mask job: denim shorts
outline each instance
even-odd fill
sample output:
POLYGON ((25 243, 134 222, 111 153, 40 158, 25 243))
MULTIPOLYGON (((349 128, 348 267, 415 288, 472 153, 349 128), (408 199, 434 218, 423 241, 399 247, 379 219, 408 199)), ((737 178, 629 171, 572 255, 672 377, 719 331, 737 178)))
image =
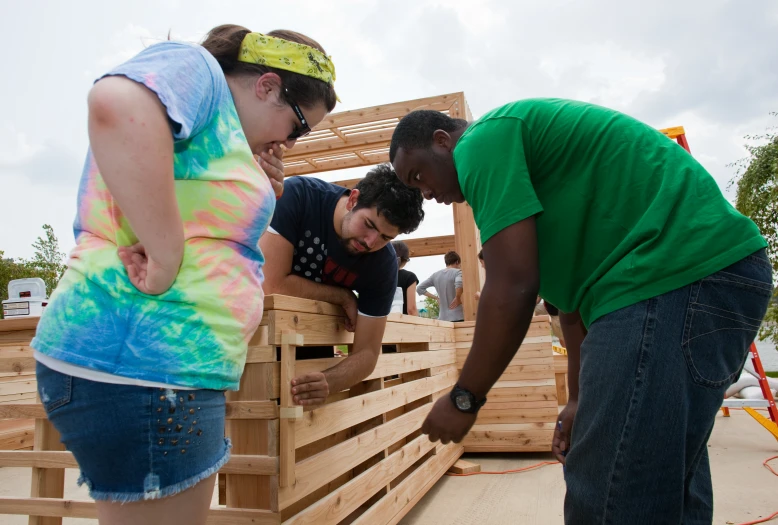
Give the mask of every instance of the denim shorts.
POLYGON ((38 363, 36 369, 39 394, 49 419, 60 434, 62 443, 72 452, 81 470, 79 485, 86 483, 93 499, 116 502, 129 502, 168 497, 183 491, 216 473, 229 459, 230 442, 224 437, 225 415, 225 395, 223 391, 205 390, 178 390, 102 383, 62 374, 38 363))

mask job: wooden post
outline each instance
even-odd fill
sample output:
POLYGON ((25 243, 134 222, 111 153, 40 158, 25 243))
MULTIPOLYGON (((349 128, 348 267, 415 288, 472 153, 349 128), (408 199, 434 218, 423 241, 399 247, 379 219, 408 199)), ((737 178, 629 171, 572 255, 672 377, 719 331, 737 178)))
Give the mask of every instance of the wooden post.
MULTIPOLYGON (((62 499, 64 495, 64 469, 32 468, 32 474, 31 497, 54 498, 62 499)), ((35 419, 34 451, 62 451, 66 448, 60 441, 60 434, 47 419, 35 419)), ((28 521, 29 525, 62 525, 62 517, 44 517, 31 515, 28 521)))
POLYGON ((474 292, 481 290, 481 273, 477 255, 480 249, 480 236, 475 224, 472 211, 469 205, 454 203, 454 219, 456 251, 460 255, 463 283, 464 321, 475 321, 477 310, 477 303, 474 292))
POLYGON ((302 418, 303 412, 303 407, 294 404, 291 392, 291 382, 295 376, 295 370, 296 348, 303 345, 303 336, 293 331, 282 331, 281 358, 280 399, 280 455, 279 460, 280 464, 279 487, 285 487, 295 485, 295 428, 296 420, 302 418))
MULTIPOLYGON (((454 203, 453 210, 456 252, 460 255, 463 281, 463 297, 464 321, 475 321, 477 310, 477 302, 474 294, 482 289, 482 275, 477 255, 481 248, 480 235, 475 223, 472 210, 467 203, 460 204, 454 203)), ((471 121, 472 117, 463 93, 459 93, 456 100, 449 110, 451 118, 459 118, 471 121)))
MULTIPOLYGON (((267 509, 278 512, 277 477, 236 474, 227 474, 225 486, 227 508, 256 509, 267 509)), ((246 420, 228 419, 225 426, 227 436, 231 438, 233 455, 261 455, 278 456, 278 420, 246 420)), ((252 401, 272 399, 274 395, 273 388, 276 362, 246 363, 240 384, 240 389, 235 392, 227 392, 227 401, 252 401)))

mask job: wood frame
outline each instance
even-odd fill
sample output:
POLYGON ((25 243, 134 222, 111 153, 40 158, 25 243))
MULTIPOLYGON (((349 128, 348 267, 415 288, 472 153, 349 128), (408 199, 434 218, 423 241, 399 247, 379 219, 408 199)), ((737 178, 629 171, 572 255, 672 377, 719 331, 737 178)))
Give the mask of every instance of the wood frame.
MULTIPOLYGON (((342 308, 330 304, 283 296, 268 296, 265 301, 265 316, 249 345, 246 367, 238 391, 227 393, 226 433, 233 441, 233 455, 220 472, 220 506, 212 508, 208 524, 328 524, 353 523, 386 524, 398 522, 463 453, 463 445, 431 443, 419 430, 435 399, 451 389, 457 378, 454 324, 391 313, 383 342, 397 344, 398 353, 382 353, 372 374, 350 390, 332 394, 325 405, 310 411, 291 404, 290 383, 295 374, 327 369, 341 358, 296 361, 296 348, 308 344, 350 344, 354 337, 346 331, 342 308)), ((29 498, 0 497, 0 514, 28 514, 30 524, 61 525, 63 517, 97 517, 93 501, 64 501, 64 468, 78 468, 72 454, 64 449, 39 400, 0 405, 0 417, 35 422, 34 450, 0 450, 0 466, 32 468, 34 474, 29 498)), ((35 373, 26 360, 33 358, 30 344, 38 319, 30 318, 21 321, 0 321, 0 368, 11 374, 35 373)))

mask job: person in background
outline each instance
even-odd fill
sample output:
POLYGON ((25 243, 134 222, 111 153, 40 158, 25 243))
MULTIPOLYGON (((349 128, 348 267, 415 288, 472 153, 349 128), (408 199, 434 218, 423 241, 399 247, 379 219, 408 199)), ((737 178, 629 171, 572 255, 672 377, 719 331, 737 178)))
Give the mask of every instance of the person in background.
POLYGON ((405 265, 410 261, 409 249, 405 243, 401 241, 393 241, 392 244, 395 250, 397 256, 399 268, 397 286, 402 289, 403 302, 402 313, 408 315, 418 316, 419 315, 416 303, 416 288, 419 281, 417 277, 414 273, 404 269, 405 265))
POLYGON ((436 272, 417 287, 417 293, 431 298, 439 302, 439 320, 456 322, 464 320, 464 313, 461 299, 463 290, 461 264, 460 256, 454 251, 450 251, 444 255, 445 268, 436 272), (433 286, 439 295, 437 297, 426 290, 433 286))

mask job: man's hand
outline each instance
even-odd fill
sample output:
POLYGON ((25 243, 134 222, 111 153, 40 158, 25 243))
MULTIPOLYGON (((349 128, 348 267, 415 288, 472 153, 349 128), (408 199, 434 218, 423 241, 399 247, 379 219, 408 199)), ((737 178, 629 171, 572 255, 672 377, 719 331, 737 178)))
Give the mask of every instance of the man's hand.
POLYGON ((299 377, 292 380, 292 384, 291 393, 293 397, 293 402, 298 405, 307 406, 323 405, 330 392, 329 386, 326 378, 324 372, 314 372, 299 377))
POLYGON ((453 310, 462 304, 461 300, 459 297, 455 297, 455 298, 449 305, 449 309, 453 310))
POLYGON ((347 289, 343 289, 342 299, 339 303, 342 307, 346 315, 345 324, 346 331, 354 332, 356 328, 358 311, 357 299, 353 292, 347 289))
POLYGON ((280 198, 283 192, 284 174, 284 166, 282 161, 283 157, 283 150, 278 144, 274 144, 271 150, 260 152, 258 160, 259 164, 269 178, 277 199, 280 198))
POLYGON ((565 464, 566 459, 565 457, 571 446, 571 438, 572 428, 577 408, 578 402, 570 400, 564 409, 560 412, 552 441, 552 452, 561 464, 565 464))
POLYGON ((443 444, 447 444, 452 441, 457 443, 461 442, 476 420, 477 414, 464 413, 458 410, 453 404, 449 396, 447 395, 438 400, 435 404, 422 425, 421 429, 423 433, 428 435, 431 442, 440 440, 443 444))
POLYGON ((476 302, 480 300, 481 293, 480 291, 476 291, 474 295, 475 295, 476 302))
POLYGON ((131 246, 118 248, 118 255, 124 265, 131 283, 142 293, 150 295, 158 295, 163 293, 171 287, 177 276, 181 262, 181 257, 172 257, 171 262, 162 263, 148 255, 142 244, 138 243, 131 246))

